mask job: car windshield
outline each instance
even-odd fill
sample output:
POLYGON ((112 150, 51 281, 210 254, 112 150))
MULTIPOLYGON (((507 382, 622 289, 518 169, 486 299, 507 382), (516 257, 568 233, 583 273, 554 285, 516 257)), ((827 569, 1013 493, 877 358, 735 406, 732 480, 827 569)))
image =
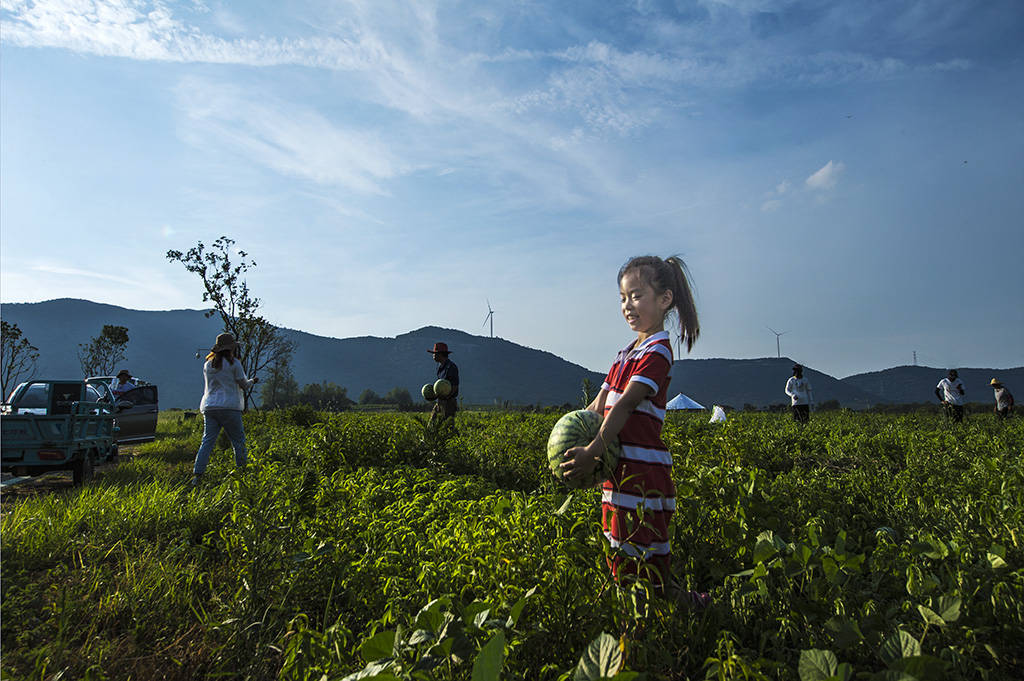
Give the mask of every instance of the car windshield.
POLYGON ((29 385, 18 400, 15 406, 19 408, 46 408, 48 405, 48 385, 44 383, 36 383, 29 385))

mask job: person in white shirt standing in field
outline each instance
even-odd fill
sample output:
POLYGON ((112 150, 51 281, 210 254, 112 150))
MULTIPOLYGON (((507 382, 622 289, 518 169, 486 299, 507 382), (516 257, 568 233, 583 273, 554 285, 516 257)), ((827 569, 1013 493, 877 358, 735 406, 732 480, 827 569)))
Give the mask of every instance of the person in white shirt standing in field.
POLYGON ((785 389, 786 394, 790 397, 792 414, 795 422, 804 424, 809 422, 809 411, 812 398, 812 389, 809 380, 803 377, 803 366, 796 363, 793 367, 793 375, 788 380, 785 389))
POLYGON ((200 409, 204 417, 204 435, 195 459, 191 486, 197 486, 207 467, 209 458, 222 428, 227 432, 233 448, 236 466, 242 469, 248 464, 242 418, 245 400, 244 391, 250 389, 258 379, 247 379, 238 355, 238 344, 231 333, 222 333, 217 336, 215 344, 206 358, 203 370, 205 387, 200 409))
POLYGON ((954 369, 950 369, 946 378, 942 379, 935 388, 935 394, 943 405, 947 416, 954 422, 960 422, 964 419, 965 391, 962 381, 958 378, 958 372, 954 369))

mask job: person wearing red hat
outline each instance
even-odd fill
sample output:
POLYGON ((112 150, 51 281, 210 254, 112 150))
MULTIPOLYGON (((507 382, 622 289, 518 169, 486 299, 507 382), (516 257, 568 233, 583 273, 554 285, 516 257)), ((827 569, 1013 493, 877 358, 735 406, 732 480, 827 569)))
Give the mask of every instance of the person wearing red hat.
POLYGON ((451 384, 452 388, 450 395, 445 398, 438 397, 433 408, 431 419, 437 417, 443 419, 454 417, 457 410, 457 399, 459 391, 459 369, 449 358, 450 352, 446 343, 442 342, 436 342, 432 349, 428 350, 433 356, 434 361, 438 363, 437 378, 446 380, 451 384))

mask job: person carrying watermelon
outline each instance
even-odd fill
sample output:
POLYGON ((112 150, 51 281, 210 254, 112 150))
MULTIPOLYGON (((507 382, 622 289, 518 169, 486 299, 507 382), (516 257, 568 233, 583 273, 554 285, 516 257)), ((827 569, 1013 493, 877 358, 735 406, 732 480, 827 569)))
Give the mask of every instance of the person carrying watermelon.
POLYGON ((433 354, 434 361, 438 363, 437 374, 438 380, 447 380, 450 385, 450 392, 446 395, 438 394, 431 415, 431 420, 453 418, 457 410, 457 400, 459 389, 459 369, 449 358, 450 352, 446 343, 442 342, 435 342, 434 347, 427 351, 433 354))
MULTIPOLYGON (((650 581, 661 594, 671 582, 669 524, 675 508, 675 489, 672 477, 672 457, 661 437, 673 357, 669 333, 665 329, 665 318, 674 310, 677 314, 680 337, 689 351, 699 335, 699 323, 685 263, 677 257, 642 256, 630 259, 618 272, 621 310, 630 329, 638 336, 617 355, 596 398, 586 407, 604 416, 597 436, 589 444, 567 450, 562 468, 566 478, 590 476, 609 441, 620 440, 621 452, 613 475, 602 483, 602 532, 615 552, 608 565, 617 581, 637 575, 650 581)), ((695 609, 704 609, 711 600, 705 592, 685 591, 679 593, 684 604, 695 609)))

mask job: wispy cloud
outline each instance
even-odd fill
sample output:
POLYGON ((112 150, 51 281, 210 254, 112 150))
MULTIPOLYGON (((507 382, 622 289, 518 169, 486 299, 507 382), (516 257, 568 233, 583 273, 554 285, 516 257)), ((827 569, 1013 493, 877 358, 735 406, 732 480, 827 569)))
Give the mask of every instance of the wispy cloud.
POLYGON ((185 134, 190 142, 200 148, 220 147, 287 175, 306 179, 318 184, 343 186, 358 193, 386 194, 381 182, 404 172, 406 168, 378 138, 376 133, 344 127, 329 120, 313 109, 278 100, 264 93, 245 92, 236 87, 196 78, 186 78, 178 87, 179 103, 190 125, 185 134))
POLYGON ((812 190, 825 190, 834 188, 845 167, 843 163, 830 160, 821 168, 806 178, 805 185, 812 190))
MULTIPOLYGON (((319 37, 297 39, 269 38, 228 40, 202 32, 199 28, 176 18, 171 8, 161 1, 129 0, 49 0, 45 2, 33 2, 29 0, 3 0, 4 39, 8 44, 26 47, 53 47, 102 56, 177 62, 199 62, 267 66, 288 64, 346 70, 362 70, 386 60, 385 51, 372 41, 319 37)), ((239 29, 236 17, 232 29, 239 29)))

